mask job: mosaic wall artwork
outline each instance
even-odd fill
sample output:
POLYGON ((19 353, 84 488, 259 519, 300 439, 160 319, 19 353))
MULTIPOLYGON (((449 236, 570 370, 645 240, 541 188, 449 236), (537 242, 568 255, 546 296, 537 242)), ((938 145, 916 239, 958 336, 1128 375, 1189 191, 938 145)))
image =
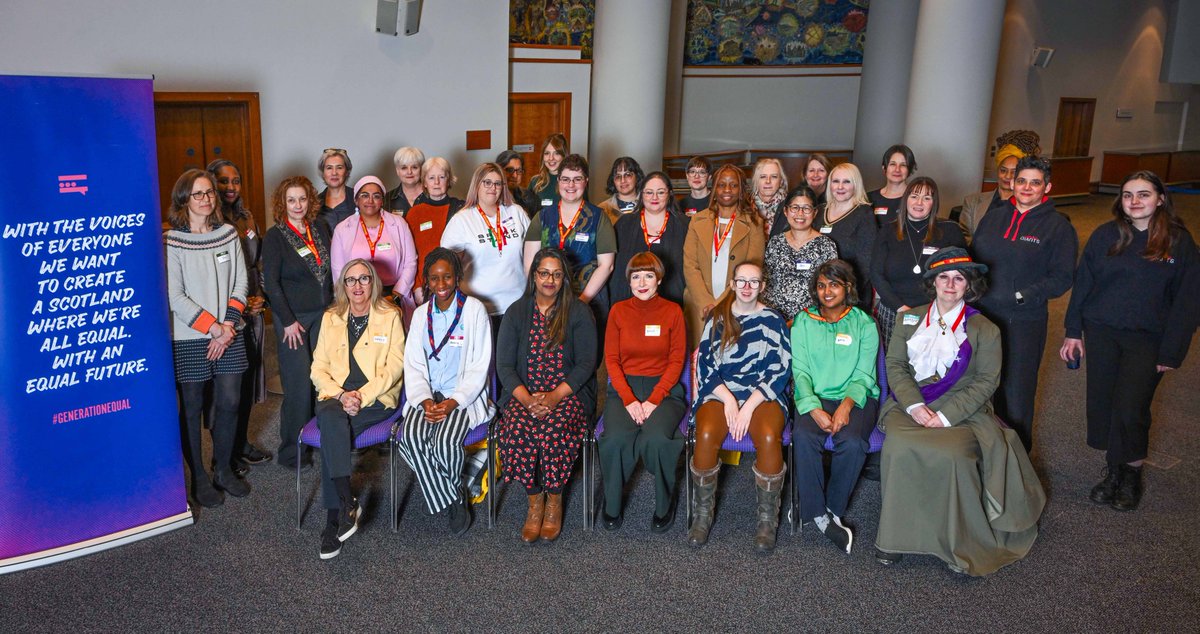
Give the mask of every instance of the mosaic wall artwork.
POLYGON ((687 65, 790 65, 861 64, 866 31, 869 0, 689 0, 685 60, 687 65))
POLYGON ((515 43, 565 46, 573 45, 582 47, 582 58, 591 59, 596 0, 510 0, 510 42, 515 43))

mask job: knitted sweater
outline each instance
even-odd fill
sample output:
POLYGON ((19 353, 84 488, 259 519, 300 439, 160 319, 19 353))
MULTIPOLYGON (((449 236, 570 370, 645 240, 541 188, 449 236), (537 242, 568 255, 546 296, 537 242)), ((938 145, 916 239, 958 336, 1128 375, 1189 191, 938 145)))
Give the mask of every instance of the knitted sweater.
POLYGON ((246 300, 247 272, 238 234, 233 226, 226 224, 206 233, 192 233, 186 230, 170 229, 164 233, 167 267, 168 297, 172 318, 172 334, 175 341, 210 338, 208 331, 214 323, 225 320, 239 325, 246 300))
POLYGON ((648 300, 632 298, 617 303, 612 308, 607 321, 605 339, 605 362, 612 385, 626 406, 637 400, 627 380, 626 376, 660 377, 647 401, 658 406, 679 381, 687 353, 686 329, 682 311, 678 305, 658 295, 648 300))
POLYGON ((721 330, 714 330, 711 318, 705 325, 698 353, 698 403, 719 399, 714 392, 723 383, 739 402, 744 403, 756 389, 768 399, 775 401, 787 412, 789 396, 786 389, 790 376, 791 351, 786 323, 783 317, 772 309, 764 308, 753 313, 735 316, 741 326, 741 334, 733 345, 719 350, 721 330))

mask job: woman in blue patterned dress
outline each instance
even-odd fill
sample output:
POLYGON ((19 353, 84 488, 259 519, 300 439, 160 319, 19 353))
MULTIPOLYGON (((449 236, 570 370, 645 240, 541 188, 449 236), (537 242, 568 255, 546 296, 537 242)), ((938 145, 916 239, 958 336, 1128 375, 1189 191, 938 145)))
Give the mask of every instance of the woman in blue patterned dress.
POLYGON ((695 453, 689 467, 695 491, 695 512, 687 538, 694 547, 706 543, 713 519, 714 499, 719 469, 718 452, 727 435, 739 442, 749 433, 757 455, 754 469, 759 512, 754 546, 762 553, 773 551, 779 520, 780 500, 785 469, 781 440, 789 396, 786 388, 790 377, 790 343, 786 322, 780 314, 762 303, 759 296, 763 286, 763 270, 758 264, 747 262, 736 266, 732 285, 715 306, 701 338, 697 362, 698 392, 695 419, 695 453))

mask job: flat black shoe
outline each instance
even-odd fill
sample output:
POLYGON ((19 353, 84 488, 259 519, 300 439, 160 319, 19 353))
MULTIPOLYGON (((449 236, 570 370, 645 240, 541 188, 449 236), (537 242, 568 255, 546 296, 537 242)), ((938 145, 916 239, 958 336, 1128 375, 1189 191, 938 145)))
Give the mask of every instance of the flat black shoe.
POLYGON ((239 459, 242 462, 249 465, 265 463, 273 459, 271 454, 253 445, 249 445, 249 450, 243 452, 239 459))
POLYGON ((250 470, 249 466, 239 459, 230 464, 231 470, 238 478, 243 478, 249 474, 250 470))
POLYGON ((608 531, 614 531, 619 529, 623 523, 623 514, 619 514, 615 516, 616 517, 608 515, 606 511, 603 511, 601 518, 604 529, 608 531))
POLYGON ((1142 479, 1143 471, 1141 467, 1133 467, 1123 464, 1118 467, 1121 472, 1119 485, 1114 493, 1111 503, 1111 507, 1119 511, 1133 511, 1138 508, 1143 491, 1142 479))
POLYGON ((880 454, 878 453, 869 454, 862 470, 861 477, 864 479, 878 482, 881 478, 880 454))
POLYGON ((875 557, 878 563, 885 566, 890 566, 900 562, 903 557, 901 554, 889 553, 876 549, 875 553, 875 557))
POLYGON ((207 479, 207 474, 203 474, 200 480, 194 480, 192 492, 193 498, 199 506, 207 508, 214 508, 222 505, 225 497, 213 486, 212 482, 207 479))
MULTIPOLYGON (((275 463, 282 468, 294 472, 296 469, 296 460, 288 461, 277 459, 275 463)), ((313 462, 311 457, 306 456, 301 463, 301 472, 307 472, 313 469, 313 462)))
POLYGON ((452 534, 457 537, 466 533, 470 527, 472 522, 472 518, 470 509, 464 494, 460 490, 460 496, 448 507, 449 525, 452 534))
POLYGON ((340 554, 342 541, 338 537, 338 527, 334 524, 328 524, 322 532, 321 536, 320 559, 325 560, 332 559, 340 554))
POLYGON ((1116 465, 1107 465, 1103 471, 1103 480, 1092 488, 1089 498, 1092 502, 1099 504, 1111 504, 1115 494, 1121 483, 1123 471, 1116 465))
POLYGON ((235 475, 230 471, 218 471, 214 477, 213 484, 217 489, 222 490, 235 497, 246 497, 251 491, 250 486, 246 481, 235 475))
POLYGON ((652 518, 651 527, 651 531, 655 533, 664 533, 670 530, 674 524, 675 516, 675 507, 671 506, 664 517, 660 517, 656 515, 652 518))

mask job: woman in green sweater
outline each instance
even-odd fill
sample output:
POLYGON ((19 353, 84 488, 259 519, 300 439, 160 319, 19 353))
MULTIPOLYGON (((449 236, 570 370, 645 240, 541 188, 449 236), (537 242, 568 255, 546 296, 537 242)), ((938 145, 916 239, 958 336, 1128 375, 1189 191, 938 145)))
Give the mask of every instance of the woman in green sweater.
POLYGON ((869 436, 875 424, 879 391, 876 370, 879 341, 876 326, 871 317, 855 306, 858 300, 854 271, 850 263, 835 258, 818 267, 809 291, 818 304, 797 314, 791 329, 792 369, 796 410, 794 453, 795 480, 800 503, 800 519, 814 522, 819 530, 837 546, 849 555, 853 542, 853 532, 841 522, 866 458, 869 436), (821 454, 830 434, 834 445, 827 488, 821 454))

